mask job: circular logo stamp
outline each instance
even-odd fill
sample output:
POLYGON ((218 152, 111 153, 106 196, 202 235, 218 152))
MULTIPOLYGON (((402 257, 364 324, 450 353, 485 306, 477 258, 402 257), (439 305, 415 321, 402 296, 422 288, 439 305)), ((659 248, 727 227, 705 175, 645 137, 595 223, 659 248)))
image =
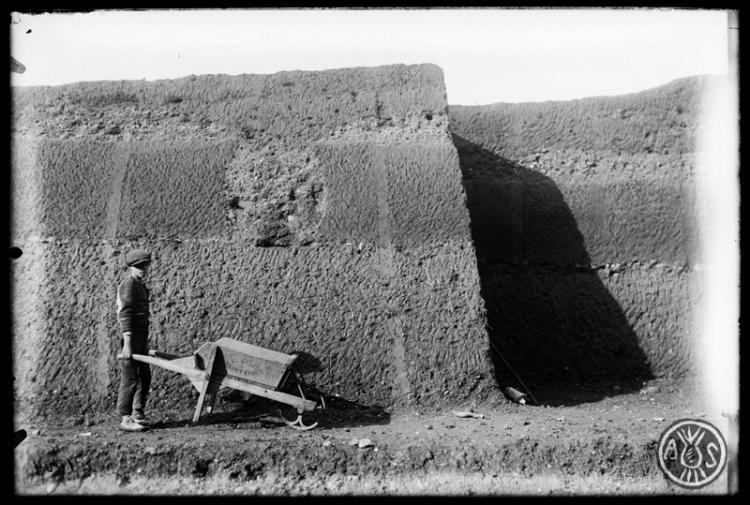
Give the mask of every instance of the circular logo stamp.
POLYGON ((715 480, 725 468, 727 461, 727 448, 725 440, 719 431, 711 424, 703 420, 691 419, 683 419, 674 423, 665 430, 659 438, 657 459, 660 467, 669 480, 684 488, 697 489, 706 486, 715 480))

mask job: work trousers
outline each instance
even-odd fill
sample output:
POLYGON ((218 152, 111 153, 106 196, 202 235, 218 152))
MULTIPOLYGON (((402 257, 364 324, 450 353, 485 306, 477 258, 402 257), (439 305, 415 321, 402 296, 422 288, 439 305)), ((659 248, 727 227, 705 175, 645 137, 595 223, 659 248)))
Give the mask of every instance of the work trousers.
MULTIPOLYGON (((128 416, 136 412, 142 414, 144 413, 151 382, 151 373, 149 364, 131 359, 120 359, 121 377, 117 402, 117 409, 120 415, 124 416, 128 416)), ((134 341, 132 347, 133 353, 144 353, 146 336, 136 339, 134 335, 134 341), (135 343, 143 338, 142 342, 135 343)))

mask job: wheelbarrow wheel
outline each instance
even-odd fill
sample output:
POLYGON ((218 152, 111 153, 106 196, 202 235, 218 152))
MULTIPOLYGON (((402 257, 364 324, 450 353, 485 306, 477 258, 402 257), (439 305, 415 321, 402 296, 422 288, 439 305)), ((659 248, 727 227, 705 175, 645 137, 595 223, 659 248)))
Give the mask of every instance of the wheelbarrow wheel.
POLYGON ((318 424, 320 411, 325 410, 325 400, 322 394, 317 391, 306 391, 299 382, 296 386, 297 392, 301 398, 311 400, 315 402, 317 407, 312 411, 307 411, 288 406, 279 409, 279 415, 286 425, 296 430, 305 431, 315 428, 318 424))
POLYGON ((297 409, 291 408, 285 408, 279 410, 280 417, 287 426, 300 431, 307 431, 315 428, 318 424, 317 416, 309 411, 298 412, 297 409))

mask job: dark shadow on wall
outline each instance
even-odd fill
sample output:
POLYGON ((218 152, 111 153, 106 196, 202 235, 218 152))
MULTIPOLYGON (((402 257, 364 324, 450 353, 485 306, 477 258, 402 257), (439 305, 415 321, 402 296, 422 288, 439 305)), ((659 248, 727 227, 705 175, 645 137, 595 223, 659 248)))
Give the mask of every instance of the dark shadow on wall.
POLYGON ((522 391, 528 390, 541 405, 575 405, 641 389, 644 380, 653 378, 644 353, 620 305, 610 294, 592 265, 574 217, 558 187, 549 177, 504 158, 452 133, 458 153, 471 221, 471 232, 476 251, 482 296, 486 304, 488 331, 496 378, 500 388, 511 386, 522 391))

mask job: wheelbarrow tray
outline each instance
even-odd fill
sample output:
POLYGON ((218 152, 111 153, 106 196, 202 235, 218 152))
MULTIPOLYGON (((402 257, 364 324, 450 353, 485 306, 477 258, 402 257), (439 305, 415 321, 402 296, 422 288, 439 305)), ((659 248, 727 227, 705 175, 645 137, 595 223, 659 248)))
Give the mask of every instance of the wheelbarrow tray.
POLYGON ((132 359, 181 374, 187 377, 200 394, 193 421, 199 420, 207 396, 209 401, 207 412, 211 412, 218 390, 222 387, 228 387, 273 400, 296 408, 299 413, 314 410, 318 404, 314 401, 281 391, 287 380, 294 371, 294 362, 298 356, 281 353, 228 338, 222 338, 214 342, 208 342, 195 351, 192 356, 180 357, 152 349, 148 355, 133 354, 132 359))

